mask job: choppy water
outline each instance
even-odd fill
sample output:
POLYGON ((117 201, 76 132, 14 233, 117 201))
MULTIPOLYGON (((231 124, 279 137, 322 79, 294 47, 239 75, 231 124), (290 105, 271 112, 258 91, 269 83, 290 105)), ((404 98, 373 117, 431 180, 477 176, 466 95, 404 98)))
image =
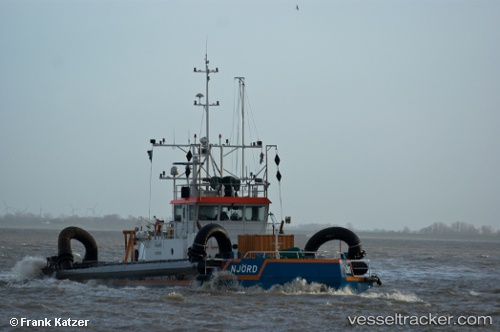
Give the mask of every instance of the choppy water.
MULTIPOLYGON (((59 230, 26 230, 0 229, 0 331, 30 331, 37 330, 134 331, 146 329, 153 331, 334 331, 346 329, 373 331, 424 331, 429 329, 467 331, 500 331, 500 279, 497 272, 500 262, 500 241, 455 241, 360 238, 375 271, 381 278, 383 285, 361 294, 355 294, 347 289, 326 291, 319 285, 308 285, 299 280, 291 284, 266 290, 258 288, 219 288, 214 284, 193 288, 174 287, 157 289, 137 288, 113 288, 98 282, 81 283, 40 277, 38 272, 45 264, 45 256, 57 254, 57 238, 59 230), (87 327, 28 328, 10 326, 11 317, 19 320, 24 317, 31 320, 48 318, 54 326, 55 318, 88 320, 87 327), (471 322, 481 320, 480 316, 488 316, 492 320, 479 326, 461 325, 456 321, 462 315, 471 322), (449 317, 450 324, 425 326, 431 317, 449 317), (348 318, 356 316, 373 317, 364 325, 351 325, 348 318), (392 315, 396 321, 385 318, 388 324, 382 324, 380 319, 392 315), (402 322, 403 316, 408 317, 405 325, 396 325, 395 322, 402 322), (414 325, 418 318, 421 325, 414 325)), ((99 246, 100 260, 121 260, 123 255, 123 236, 120 232, 99 231, 92 232, 99 246)), ((73 241, 73 251, 84 253, 84 247, 73 241)), ((326 244, 320 249, 336 251, 335 244, 326 244)))

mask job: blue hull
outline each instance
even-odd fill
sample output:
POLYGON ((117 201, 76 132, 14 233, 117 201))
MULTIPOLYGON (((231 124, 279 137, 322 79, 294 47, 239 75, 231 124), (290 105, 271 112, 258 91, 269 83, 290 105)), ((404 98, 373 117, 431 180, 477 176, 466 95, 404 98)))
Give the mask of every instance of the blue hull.
POLYGON ((298 278, 304 279, 309 283, 319 283, 335 289, 348 287, 355 291, 360 292, 366 291, 379 281, 376 276, 370 276, 366 274, 361 276, 353 275, 350 261, 338 259, 280 259, 268 258, 264 259, 254 258, 244 258, 227 260, 220 270, 229 272, 234 275, 237 281, 244 287, 258 286, 266 289, 278 284, 285 284, 293 281, 298 278))

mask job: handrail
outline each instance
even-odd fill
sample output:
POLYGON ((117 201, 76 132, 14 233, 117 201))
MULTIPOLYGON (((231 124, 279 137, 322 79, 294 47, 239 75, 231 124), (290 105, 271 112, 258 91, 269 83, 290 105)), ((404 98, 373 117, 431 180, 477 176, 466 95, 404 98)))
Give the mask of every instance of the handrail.
POLYGON ((353 259, 349 261, 353 277, 354 276, 361 276, 366 275, 371 276, 371 272, 370 263, 369 265, 370 260, 366 259, 353 259), (363 270, 364 267, 361 267, 361 271, 365 271, 362 273, 355 273, 360 267, 355 268, 352 263, 361 262, 365 264, 366 270, 363 270))
MULTIPOLYGON (((245 183, 240 186, 239 197, 266 197, 266 187, 269 186, 265 183, 253 183, 249 184, 245 183)), ((196 196, 203 197, 224 197, 224 190, 204 189, 209 185, 205 184, 198 184, 195 186, 196 190, 196 196)), ((182 195, 182 188, 187 186, 185 184, 176 184, 174 188, 174 195, 173 199, 179 199, 182 195)))
MULTIPOLYGON (((296 256, 296 258, 305 258, 308 256, 305 254, 312 254, 315 252, 297 251, 278 251, 280 252, 272 251, 247 251, 244 256, 243 258, 251 258, 256 256, 254 255, 262 254, 260 255, 271 256, 269 257, 263 257, 266 258, 276 258, 279 253, 281 259, 282 254, 289 254, 292 256, 296 256)), ((292 258, 290 257, 285 257, 288 258, 292 258)))

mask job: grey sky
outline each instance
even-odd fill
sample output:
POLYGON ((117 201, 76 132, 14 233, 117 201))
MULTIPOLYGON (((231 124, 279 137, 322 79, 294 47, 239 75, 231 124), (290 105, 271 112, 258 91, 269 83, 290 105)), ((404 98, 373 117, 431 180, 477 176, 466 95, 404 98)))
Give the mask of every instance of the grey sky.
MULTIPOLYGON (((196 93, 204 91, 202 75, 193 73, 193 67, 202 67, 207 43, 210 63, 221 71, 211 79, 211 97, 223 105, 212 112, 212 133, 231 134, 235 93, 234 76, 244 76, 252 112, 258 127, 258 138, 269 144, 278 144, 281 159, 283 214, 292 216, 293 223, 352 223, 356 228, 417 229, 435 222, 462 222, 500 227, 500 1, 422 1, 402 0, 316 1, 298 2, 276 1, 0 1, 0 202, 5 213, 6 208, 54 214, 88 213, 148 216, 150 162, 146 155, 150 138, 165 138, 179 142, 200 131, 202 110, 192 105, 196 93)), ((169 217, 170 183, 153 180, 152 212, 169 217)), ((163 170, 170 170, 170 163, 155 155, 153 179, 163 170)), ((280 213, 276 182, 273 188, 274 213, 280 213)))

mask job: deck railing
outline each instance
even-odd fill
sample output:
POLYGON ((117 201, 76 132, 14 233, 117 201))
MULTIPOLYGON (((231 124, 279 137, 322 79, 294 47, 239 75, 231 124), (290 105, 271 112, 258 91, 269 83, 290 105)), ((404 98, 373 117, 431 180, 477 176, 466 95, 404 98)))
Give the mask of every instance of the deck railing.
POLYGON ((296 258, 298 259, 313 258, 315 253, 314 252, 296 251, 280 251, 279 252, 273 251, 247 251, 243 258, 274 258, 287 259, 296 258))

